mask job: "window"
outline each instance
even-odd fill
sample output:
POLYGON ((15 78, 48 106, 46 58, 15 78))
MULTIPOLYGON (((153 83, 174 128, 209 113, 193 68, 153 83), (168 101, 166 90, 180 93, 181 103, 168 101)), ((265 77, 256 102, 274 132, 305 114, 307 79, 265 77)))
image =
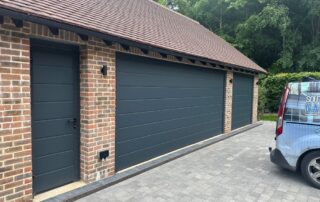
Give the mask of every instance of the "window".
POLYGON ((315 123, 320 124, 320 82, 299 82, 295 83, 289 83, 288 88, 289 86, 289 95, 286 103, 286 107, 284 116, 284 120, 289 121, 304 123, 315 123))

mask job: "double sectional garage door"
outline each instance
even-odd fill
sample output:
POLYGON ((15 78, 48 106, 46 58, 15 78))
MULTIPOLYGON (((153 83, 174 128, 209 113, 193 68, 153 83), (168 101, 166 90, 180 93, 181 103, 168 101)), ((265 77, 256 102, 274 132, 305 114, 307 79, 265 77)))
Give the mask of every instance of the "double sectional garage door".
POLYGON ((161 61, 123 54, 117 54, 116 90, 117 94, 116 107, 116 169, 120 170, 188 145, 214 136, 223 133, 225 72, 186 65, 161 61))

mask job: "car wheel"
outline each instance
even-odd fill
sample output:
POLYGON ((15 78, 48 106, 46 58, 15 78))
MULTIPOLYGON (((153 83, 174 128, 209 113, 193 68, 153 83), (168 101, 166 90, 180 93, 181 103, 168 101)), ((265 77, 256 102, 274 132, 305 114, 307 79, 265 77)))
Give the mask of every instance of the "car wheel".
POLYGON ((301 172, 304 178, 313 186, 319 189, 320 189, 320 151, 309 152, 302 160, 301 165, 301 172))

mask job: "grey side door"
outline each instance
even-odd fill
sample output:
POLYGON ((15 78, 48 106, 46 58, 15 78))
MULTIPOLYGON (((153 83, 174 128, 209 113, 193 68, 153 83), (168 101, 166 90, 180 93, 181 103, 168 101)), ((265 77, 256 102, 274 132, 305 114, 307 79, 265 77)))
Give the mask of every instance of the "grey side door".
POLYGON ((232 129, 236 129, 241 127, 252 123, 252 115, 253 93, 253 76, 238 73, 234 73, 233 82, 233 90, 232 111, 232 129))
POLYGON ((123 54, 117 54, 117 58, 116 95, 117 99, 116 118, 116 169, 120 170, 142 162, 177 149, 217 135, 223 133, 224 103, 224 90, 225 72, 193 66, 168 62, 123 54))
POLYGON ((35 194, 72 182, 79 179, 79 157, 80 153, 79 148, 80 137, 79 136, 79 74, 78 70, 79 56, 77 47, 54 43, 51 43, 39 40, 32 40, 31 47, 31 59, 32 123, 32 154, 33 176, 33 189, 35 194))

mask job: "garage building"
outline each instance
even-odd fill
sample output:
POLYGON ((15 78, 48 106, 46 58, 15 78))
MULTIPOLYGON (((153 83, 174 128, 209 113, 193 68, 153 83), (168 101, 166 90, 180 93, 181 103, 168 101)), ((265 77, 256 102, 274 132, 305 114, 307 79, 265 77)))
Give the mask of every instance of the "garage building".
POLYGON ((0 201, 23 200, 31 200, 34 195, 80 180, 87 183, 111 176, 123 170, 181 148, 253 123, 257 121, 258 74, 265 71, 225 41, 193 20, 148 0, 69 0, 65 1, 55 0, 1 0, 0 5, 0 116, 0 166, 0 201))

